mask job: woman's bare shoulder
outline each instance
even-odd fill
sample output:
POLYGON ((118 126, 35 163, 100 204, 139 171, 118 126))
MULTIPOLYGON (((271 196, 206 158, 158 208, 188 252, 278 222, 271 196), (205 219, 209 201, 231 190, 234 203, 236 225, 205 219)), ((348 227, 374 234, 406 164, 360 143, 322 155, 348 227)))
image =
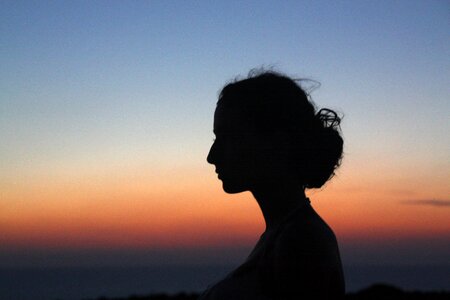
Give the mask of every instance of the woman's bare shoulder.
POLYGON ((286 248, 299 252, 312 252, 316 253, 321 251, 327 252, 333 249, 337 246, 337 242, 334 233, 331 228, 327 225, 323 219, 312 210, 312 211, 303 214, 285 225, 278 238, 276 247, 284 252, 286 251, 286 248))

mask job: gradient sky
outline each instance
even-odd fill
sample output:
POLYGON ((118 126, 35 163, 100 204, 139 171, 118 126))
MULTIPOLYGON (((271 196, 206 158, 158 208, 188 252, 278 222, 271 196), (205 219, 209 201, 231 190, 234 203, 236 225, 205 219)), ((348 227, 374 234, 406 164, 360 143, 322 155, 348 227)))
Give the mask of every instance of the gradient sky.
POLYGON ((218 92, 225 83, 255 67, 272 67, 293 76, 318 80, 322 86, 311 94, 318 107, 330 107, 344 114, 342 126, 345 142, 345 158, 337 176, 323 189, 308 192, 313 206, 335 230, 346 265, 362 263, 424 264, 447 263, 450 250, 450 107, 448 83, 450 78, 450 6, 448 1, 403 1, 110 1, 1 1, 0 9, 0 266, 16 265, 138 264, 157 262, 221 263, 242 260, 263 231, 263 219, 249 192, 232 196, 224 193, 211 165, 205 161, 213 137, 212 128, 213 114, 218 92))

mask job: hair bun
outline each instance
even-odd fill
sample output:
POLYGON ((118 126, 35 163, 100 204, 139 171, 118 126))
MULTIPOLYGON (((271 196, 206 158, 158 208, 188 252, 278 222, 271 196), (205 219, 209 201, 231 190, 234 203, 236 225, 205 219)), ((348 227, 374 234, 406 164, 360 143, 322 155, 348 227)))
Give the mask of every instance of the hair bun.
POLYGON ((322 108, 314 116, 315 129, 312 133, 312 142, 310 152, 303 163, 305 168, 304 177, 305 187, 310 188, 319 188, 325 184, 328 180, 334 176, 334 172, 339 166, 341 161, 343 149, 343 140, 339 132, 341 119, 335 111, 326 108, 322 108))
POLYGON ((323 128, 327 128, 338 129, 340 125, 341 119, 337 114, 335 111, 325 108, 321 108, 316 114, 316 116, 322 124, 323 128))

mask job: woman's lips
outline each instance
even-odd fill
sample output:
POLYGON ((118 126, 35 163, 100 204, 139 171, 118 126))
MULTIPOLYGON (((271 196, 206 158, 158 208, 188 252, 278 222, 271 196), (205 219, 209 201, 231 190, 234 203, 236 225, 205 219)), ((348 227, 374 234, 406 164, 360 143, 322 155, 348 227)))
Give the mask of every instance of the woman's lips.
POLYGON ((222 179, 223 177, 223 172, 221 171, 216 170, 216 172, 218 176, 219 179, 222 179))

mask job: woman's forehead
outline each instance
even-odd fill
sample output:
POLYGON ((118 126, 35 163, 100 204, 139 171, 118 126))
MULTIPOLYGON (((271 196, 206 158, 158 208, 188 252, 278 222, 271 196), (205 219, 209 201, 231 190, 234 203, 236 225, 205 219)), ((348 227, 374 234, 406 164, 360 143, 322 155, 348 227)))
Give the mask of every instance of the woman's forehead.
POLYGON ((216 108, 214 116, 214 132, 217 133, 224 132, 243 133, 254 132, 254 128, 253 124, 249 120, 249 119, 244 117, 242 111, 235 107, 222 104, 219 104, 216 108))

